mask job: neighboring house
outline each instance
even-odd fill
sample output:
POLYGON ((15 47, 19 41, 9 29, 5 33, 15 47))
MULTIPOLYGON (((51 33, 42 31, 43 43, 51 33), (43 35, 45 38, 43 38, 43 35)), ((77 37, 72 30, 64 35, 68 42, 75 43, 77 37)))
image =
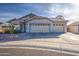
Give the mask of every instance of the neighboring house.
POLYGON ((53 18, 49 18, 36 15, 32 13, 29 14, 18 19, 16 19, 16 18, 9 21, 8 22, 12 24, 14 24, 15 28, 21 30, 21 32, 27 33, 25 32, 32 33, 47 33, 60 32, 67 32, 67 23, 68 21, 64 19, 64 17, 60 15, 56 16, 58 17, 53 18))
POLYGON ((2 33, 2 27, 1 26, 2 22, 0 22, 0 33, 2 33))
POLYGON ((79 33, 79 21, 72 23, 69 25, 68 26, 68 31, 74 33, 79 33))
POLYGON ((3 33, 5 32, 5 30, 9 29, 9 23, 4 23, 0 25, 0 32, 3 33))

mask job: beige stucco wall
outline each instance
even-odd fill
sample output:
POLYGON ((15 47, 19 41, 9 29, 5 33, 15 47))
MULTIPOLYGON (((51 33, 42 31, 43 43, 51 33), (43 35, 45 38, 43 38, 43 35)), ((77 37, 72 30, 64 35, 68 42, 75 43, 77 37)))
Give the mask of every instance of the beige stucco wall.
POLYGON ((3 32, 1 25, 0 27, 0 32, 3 32))
POLYGON ((67 28, 69 28, 69 32, 78 33, 79 33, 78 30, 78 26, 76 25, 72 26, 74 25, 72 25, 67 28))
POLYGON ((0 26, 0 32, 3 33, 4 33, 6 29, 9 29, 7 28, 2 28, 2 26, 0 26))

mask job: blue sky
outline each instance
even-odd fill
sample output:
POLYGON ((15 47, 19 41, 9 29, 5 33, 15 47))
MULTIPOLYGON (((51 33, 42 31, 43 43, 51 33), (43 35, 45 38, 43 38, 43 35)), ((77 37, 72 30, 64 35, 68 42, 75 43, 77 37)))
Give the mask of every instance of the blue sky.
POLYGON ((41 16, 52 17, 54 17, 58 15, 62 15, 67 19, 73 21, 75 21, 71 19, 75 19, 78 18, 79 14, 78 9, 79 11, 79 4, 65 3, 21 3, 23 4, 19 3, 14 4, 16 3, 3 3, 1 4, 0 5, 0 22, 5 22, 11 19, 16 17, 17 18, 24 16, 30 13, 31 12, 41 16))

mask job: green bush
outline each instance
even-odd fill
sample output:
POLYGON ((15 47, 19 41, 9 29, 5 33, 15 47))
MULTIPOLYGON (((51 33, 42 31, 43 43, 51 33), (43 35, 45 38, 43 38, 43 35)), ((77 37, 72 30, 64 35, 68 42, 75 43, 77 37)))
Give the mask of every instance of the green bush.
POLYGON ((17 34, 22 32, 19 30, 14 30, 14 34, 17 34))
POLYGON ((11 32, 11 30, 7 29, 3 32, 6 34, 17 34, 22 32, 19 30, 15 30, 11 32))
POLYGON ((7 29, 3 32, 9 34, 17 34, 22 32, 19 30, 15 30, 13 25, 11 23, 9 26, 9 29, 7 29))

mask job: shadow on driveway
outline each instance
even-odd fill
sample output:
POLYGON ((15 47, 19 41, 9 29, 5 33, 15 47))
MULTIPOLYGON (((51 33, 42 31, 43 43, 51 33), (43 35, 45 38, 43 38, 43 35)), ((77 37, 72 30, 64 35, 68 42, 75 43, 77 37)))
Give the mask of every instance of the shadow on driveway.
POLYGON ((60 38, 58 36, 64 33, 23 33, 21 34, 0 34, 0 42, 15 41, 24 40, 34 39, 38 39, 45 38, 43 39, 47 38, 45 39, 50 38, 60 38))

